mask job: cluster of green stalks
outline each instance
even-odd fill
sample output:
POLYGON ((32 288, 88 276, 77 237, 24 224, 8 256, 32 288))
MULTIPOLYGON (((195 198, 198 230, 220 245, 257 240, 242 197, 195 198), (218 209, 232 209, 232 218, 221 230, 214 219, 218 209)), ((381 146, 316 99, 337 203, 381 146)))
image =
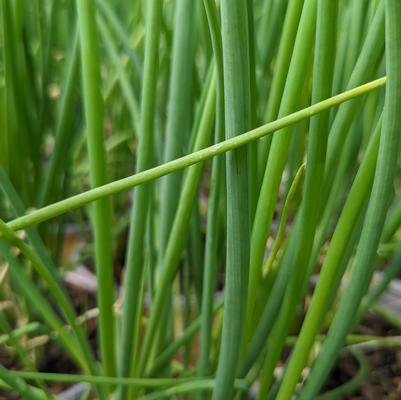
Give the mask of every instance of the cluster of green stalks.
POLYGON ((401 269, 400 139, 401 135, 401 2, 397 0, 138 0, 133 2, 112 0, 0 0, 0 342, 6 362, 0 366, 0 389, 28 400, 57 399, 52 383, 78 384, 79 399, 197 399, 201 400, 342 398, 358 388, 368 372, 362 346, 400 346, 399 340, 356 335, 359 322, 369 310, 381 310, 375 304, 401 269), (96 309, 89 309, 87 296, 77 305, 63 276, 82 263, 96 274, 96 309), (360 372, 347 384, 325 393, 324 385, 343 349, 350 351, 360 365, 360 372), (73 364, 76 374, 43 370, 48 345, 59 349, 73 364), (83 248, 77 261, 67 264, 64 254, 71 229, 79 236, 83 248), (97 342, 90 341, 88 315, 95 315, 97 342), (373 273, 380 267, 382 282, 371 285, 373 273))

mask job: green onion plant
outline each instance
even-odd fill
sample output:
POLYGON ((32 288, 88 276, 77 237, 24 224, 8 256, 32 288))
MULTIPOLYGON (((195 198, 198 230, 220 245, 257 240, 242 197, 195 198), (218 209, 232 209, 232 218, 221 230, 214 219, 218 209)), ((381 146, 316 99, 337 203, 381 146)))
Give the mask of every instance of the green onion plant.
POLYGON ((72 387, 78 399, 196 399, 200 400, 341 398, 359 390, 367 376, 368 361, 363 352, 370 346, 399 346, 399 339, 358 335, 358 326, 368 311, 381 314, 397 329, 401 323, 377 302, 400 271, 401 190, 400 183, 401 47, 401 4, 399 0, 195 0, 135 0, 18 1, 0 0, 0 344, 1 348, 0 395, 38 400, 67 398, 56 389, 72 387), (324 388, 337 361, 347 351, 360 368, 352 380, 328 391, 324 388), (92 272, 95 291, 71 288, 69 274, 79 274, 83 267, 92 272), (69 361, 69 369, 49 370, 48 349, 55 349, 69 361))

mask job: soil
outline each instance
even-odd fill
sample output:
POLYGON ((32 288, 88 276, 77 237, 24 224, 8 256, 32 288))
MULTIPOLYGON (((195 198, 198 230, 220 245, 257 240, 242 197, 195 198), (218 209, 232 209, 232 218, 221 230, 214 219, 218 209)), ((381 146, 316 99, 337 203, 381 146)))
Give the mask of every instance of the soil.
MULTIPOLYGON (((397 400, 401 399, 401 353, 400 349, 394 348, 381 348, 383 349, 372 351, 367 351, 364 353, 369 365, 369 373, 367 378, 359 389, 355 392, 343 398, 345 400, 397 400)), ((355 376, 359 367, 357 362, 351 354, 347 353, 340 358, 328 381, 325 391, 345 383, 355 376)), ((380 317, 369 312, 358 329, 358 333, 366 335, 385 336, 399 336, 400 332, 396 330, 380 317)))

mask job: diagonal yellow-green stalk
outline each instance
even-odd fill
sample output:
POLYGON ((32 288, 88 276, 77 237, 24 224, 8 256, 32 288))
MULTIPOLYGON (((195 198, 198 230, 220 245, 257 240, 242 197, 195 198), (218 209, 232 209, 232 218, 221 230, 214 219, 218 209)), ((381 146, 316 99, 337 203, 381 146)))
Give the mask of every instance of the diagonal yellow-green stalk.
POLYGON ((36 210, 8 222, 9 227, 15 231, 24 229, 48 220, 72 210, 83 206, 97 200, 152 181, 162 176, 225 153, 238 148, 254 140, 259 139, 335 106, 377 89, 385 85, 387 78, 381 78, 337 95, 306 108, 283 117, 254 129, 250 131, 219 143, 194 152, 177 159, 107 184, 70 197, 60 201, 36 210))

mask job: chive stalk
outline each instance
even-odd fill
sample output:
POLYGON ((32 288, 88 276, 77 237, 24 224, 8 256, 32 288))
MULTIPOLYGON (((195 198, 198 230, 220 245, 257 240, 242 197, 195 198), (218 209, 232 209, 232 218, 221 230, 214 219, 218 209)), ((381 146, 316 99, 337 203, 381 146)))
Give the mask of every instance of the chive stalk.
MULTIPOLYGON (((99 50, 96 23, 96 9, 94 0, 83 1, 77 0, 77 5, 80 35, 82 73, 88 149, 90 168, 90 178, 92 187, 100 186, 107 183, 107 171, 104 138, 104 122, 103 105, 101 93, 101 84, 99 50)), ((99 322, 99 336, 101 356, 104 371, 107 375, 114 376, 116 372, 115 321, 113 308, 114 298, 114 285, 111 241, 111 199, 103 198, 93 204, 92 215, 93 232, 94 236, 95 260, 98 283, 98 301, 100 313, 99 322)))
MULTIPOLYGON (((124 302, 120 334, 121 350, 119 356, 119 377, 129 377, 134 373, 133 369, 139 333, 138 317, 141 313, 139 306, 141 304, 140 295, 143 277, 143 249, 150 197, 151 193, 149 185, 144 185, 134 191, 126 260, 126 273, 124 283, 124 302)), ((142 92, 139 143, 136 166, 138 172, 149 168, 153 160, 151 152, 154 134, 154 116, 156 105, 156 91, 158 64, 159 36, 162 17, 163 2, 159 0, 152 0, 147 6, 145 49, 145 54, 143 78, 144 79, 142 92)), ((126 388, 121 386, 118 397, 122 400, 127 394, 126 388)))
MULTIPOLYGON (((219 209, 221 186, 223 183, 223 157, 214 157, 212 165, 212 174, 210 184, 209 207, 208 205, 204 269, 201 304, 200 351, 197 367, 198 376, 207 376, 209 373, 209 363, 211 343, 211 334, 213 311, 213 305, 217 281, 218 261, 218 233, 221 220, 219 217, 219 209)), ((224 89, 223 60, 221 31, 218 10, 214 0, 204 0, 203 2, 207 17, 209 27, 216 67, 216 111, 215 134, 215 142, 217 143, 224 139, 224 89)), ((205 393, 201 393, 199 397, 201 399, 205 397, 205 393)))
MULTIPOLYGON (((224 311, 220 355, 216 375, 216 385, 213 392, 213 400, 226 399, 232 393, 239 360, 245 319, 247 291, 248 287, 250 240, 250 221, 251 215, 248 194, 253 189, 249 186, 248 163, 248 148, 242 148, 226 154, 227 225, 227 249, 225 278, 224 311)), ((229 0, 223 0, 221 4, 224 83, 225 129, 227 139, 247 131, 251 124, 250 60, 249 47, 248 5, 246 0, 238 2, 234 5, 229 0)))
POLYGON ((387 78, 381 78, 337 95, 306 108, 283 117, 242 134, 219 143, 196 151, 180 158, 135 174, 70 197, 33 211, 8 222, 9 227, 15 231, 21 230, 48 220, 107 196, 150 182, 172 172, 182 169, 238 148, 252 141, 276 132, 281 133, 283 129, 318 113, 376 89, 384 86, 387 78))

